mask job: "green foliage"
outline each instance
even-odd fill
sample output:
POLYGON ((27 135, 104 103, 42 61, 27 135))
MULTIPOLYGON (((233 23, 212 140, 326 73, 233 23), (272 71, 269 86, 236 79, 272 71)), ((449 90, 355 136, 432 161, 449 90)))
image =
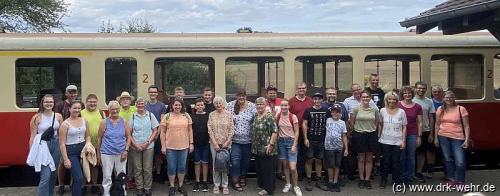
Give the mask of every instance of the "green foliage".
POLYGON ((69 4, 65 3, 64 0, 0 0, 0 32, 51 32, 51 29, 56 28, 64 30, 64 24, 60 21, 66 14, 68 10, 67 7, 69 4))
POLYGON ((119 27, 120 28, 116 29, 113 24, 112 25, 109 19, 107 22, 106 24, 103 20, 98 32, 101 33, 153 33, 157 32, 157 28, 151 23, 147 20, 143 18, 132 18, 127 21, 125 25, 121 22, 120 22, 119 27))
POLYGON ((19 94, 20 92, 25 97, 38 97, 40 90, 45 89, 50 89, 54 88, 54 73, 52 67, 17 67, 16 74, 16 89, 20 90, 19 94))

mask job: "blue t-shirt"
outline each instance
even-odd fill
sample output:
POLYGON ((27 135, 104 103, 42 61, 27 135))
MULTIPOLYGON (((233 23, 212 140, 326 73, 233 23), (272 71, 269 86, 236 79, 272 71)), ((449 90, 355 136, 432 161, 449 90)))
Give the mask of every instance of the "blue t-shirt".
POLYGON ((347 133, 346 125, 344 121, 340 120, 335 120, 332 118, 328 118, 326 124, 326 131, 325 142, 324 147, 325 145, 325 150, 342 150, 343 146, 342 135, 347 133))
POLYGON ((153 113, 156 118, 156 119, 159 123, 161 120, 161 115, 167 113, 167 109, 166 105, 162 102, 160 101, 158 101, 154 104, 153 104, 149 102, 146 103, 145 108, 148 111, 152 113, 153 113))

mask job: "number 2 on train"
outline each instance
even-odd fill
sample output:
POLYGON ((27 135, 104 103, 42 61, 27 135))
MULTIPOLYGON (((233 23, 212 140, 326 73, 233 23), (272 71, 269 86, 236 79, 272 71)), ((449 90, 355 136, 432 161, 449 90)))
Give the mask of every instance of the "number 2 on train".
POLYGON ((148 74, 143 74, 143 78, 144 78, 142 82, 145 83, 149 83, 148 78, 149 77, 148 74))

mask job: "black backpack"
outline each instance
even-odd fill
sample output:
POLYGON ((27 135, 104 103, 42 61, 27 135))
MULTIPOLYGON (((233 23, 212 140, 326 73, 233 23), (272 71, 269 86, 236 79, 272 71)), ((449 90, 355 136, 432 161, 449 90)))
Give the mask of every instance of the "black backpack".
POLYGON ((122 172, 116 176, 111 186, 110 191, 110 196, 125 196, 125 193, 124 186, 126 183, 127 176, 126 175, 124 172, 122 172))

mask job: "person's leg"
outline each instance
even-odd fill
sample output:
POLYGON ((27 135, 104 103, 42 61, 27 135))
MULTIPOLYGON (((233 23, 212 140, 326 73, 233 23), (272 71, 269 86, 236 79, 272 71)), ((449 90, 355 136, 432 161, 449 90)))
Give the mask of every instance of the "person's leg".
POLYGON ((154 153, 154 149, 152 148, 144 151, 143 152, 142 162, 143 170, 143 174, 142 172, 143 178, 143 188, 146 190, 151 190, 152 186, 152 182, 153 180, 152 175, 153 161, 154 153))
POLYGON ((434 150, 428 150, 426 153, 427 169, 428 174, 432 175, 429 177, 432 177, 433 171, 434 173, 435 157, 436 155, 434 150))
POLYGON ((178 163, 177 151, 176 150, 168 149, 167 150, 167 162, 169 163, 167 166, 167 172, 169 180, 169 183, 170 187, 175 187, 175 177, 177 170, 177 164, 175 163, 178 163))
POLYGON ((114 167, 113 160, 113 155, 109 155, 101 154, 101 162, 103 175, 103 179, 102 184, 104 191, 104 196, 109 196, 109 192, 111 187, 112 180, 111 178, 113 171, 113 165, 114 167))
POLYGON ((287 184, 291 184, 290 177, 291 173, 290 175, 290 170, 286 160, 281 160, 279 161, 282 166, 282 170, 284 174, 285 178, 286 185, 287 184))
POLYGON ((135 180, 136 190, 140 190, 144 188, 143 172, 143 164, 142 151, 138 151, 133 149, 131 149, 128 155, 128 159, 129 165, 128 163, 129 168, 133 167, 134 168, 128 170, 129 172, 134 171, 134 174, 130 174, 127 176, 132 176, 128 179, 130 179, 134 178, 135 180))
POLYGON ((401 160, 401 155, 403 152, 400 148, 399 146, 395 145, 394 146, 390 146, 389 151, 390 155, 388 155, 388 157, 391 161, 392 180, 392 183, 397 183, 401 182, 401 163, 400 158, 401 160))
POLYGON ((220 187, 222 179, 221 172, 217 172, 214 167, 215 165, 215 159, 216 152, 213 146, 213 144, 210 144, 210 148, 212 155, 214 158, 212 158, 212 170, 213 176, 212 174, 213 182, 215 187, 220 187))
POLYGON ((324 150, 325 152, 324 144, 323 142, 319 142, 315 144, 314 148, 315 154, 315 171, 318 181, 321 181, 322 177, 323 164, 324 156, 324 150))
POLYGON ((442 151, 445 164, 446 173, 448 178, 448 180, 454 181, 456 179, 455 176, 455 164, 453 158, 454 158, 453 155, 451 144, 451 142, 449 138, 442 136, 438 136, 439 143, 439 147, 440 145, 442 151))
POLYGON ((233 143, 232 142, 230 156, 231 160, 231 164, 230 173, 234 187, 238 189, 241 189, 240 181, 241 171, 242 154, 243 148, 241 144, 233 143))
POLYGON ((209 144, 206 144, 206 145, 202 147, 201 156, 201 167, 202 173, 201 171, 202 176, 201 180, 206 183, 207 182, 208 174, 208 167, 210 151, 210 147, 209 144))
POLYGON ((40 180, 37 189, 37 195, 40 196, 49 196, 49 187, 54 185, 51 185, 50 183, 50 179, 53 172, 51 170, 48 166, 43 166, 42 164, 40 174, 40 180))
POLYGON ((360 180, 363 181, 365 178, 365 164, 366 160, 365 162, 366 153, 358 153, 358 172, 360 180))
POLYGON ((186 166, 188 153, 188 149, 183 149, 185 150, 179 150, 177 156, 178 154, 177 161, 177 175, 179 183, 179 187, 183 187, 184 179, 184 178, 186 174, 186 166))
POLYGON ((462 147, 463 142, 464 144, 464 140, 451 139, 452 149, 454 160, 456 171, 456 178, 455 178, 457 182, 463 184, 465 181, 465 172, 466 168, 465 157, 465 152, 463 148, 462 147))
POLYGON ((242 154, 240 167, 241 171, 240 177, 244 179, 245 179, 246 175, 247 175, 249 166, 250 166, 251 156, 251 145, 253 144, 245 144, 243 145, 242 146, 242 154))
MULTIPOLYGON (((392 155, 390 151, 390 145, 385 144, 381 144, 382 151, 382 155, 383 159, 382 158, 381 173, 381 184, 384 184, 382 183, 387 182, 388 174, 391 168, 391 159, 392 155)), ((394 178, 394 173, 393 176, 394 178)))
POLYGON ((363 180, 369 181, 370 179, 371 174, 373 166, 373 154, 372 152, 369 152, 365 153, 365 179, 363 180))
POLYGON ((306 173, 306 177, 309 179, 311 179, 312 175, 312 168, 313 160, 315 159, 309 158, 311 159, 307 159, 306 162, 305 169, 306 173))
POLYGON ((194 157, 193 163, 194 161, 195 178, 195 182, 198 183, 200 182, 201 164, 201 146, 199 146, 195 145, 193 153, 194 154, 193 159, 194 157))
POLYGON ((323 161, 322 159, 315 159, 315 170, 316 176, 318 180, 319 181, 320 181, 322 177, 323 161))
POLYGON ((261 189, 264 189, 264 175, 263 160, 263 156, 259 155, 257 155, 256 157, 255 155, 255 159, 254 166, 256 171, 257 183, 257 187, 261 189))
POLYGON ((425 154, 426 155, 425 151, 417 149, 416 154, 416 172, 417 174, 421 174, 423 171, 424 166, 425 164, 426 158, 425 154))
POLYGON ((99 171, 99 167, 98 166, 92 167, 92 165, 90 169, 91 177, 92 186, 97 186, 98 182, 99 171))
POLYGON ((275 172, 276 174, 276 167, 277 157, 273 155, 274 156, 266 156, 264 160, 264 163, 268 166, 263 170, 267 170, 264 174, 265 177, 264 180, 265 181, 264 188, 270 195, 274 194, 276 177, 275 179, 274 176, 275 172))
MULTIPOLYGON (((124 173, 126 173, 127 165, 128 160, 121 161, 121 155, 115 155, 113 156, 114 166, 115 172, 117 175, 123 172, 124 173)), ((123 186, 124 191, 126 187, 126 185, 123 185, 123 186)), ((125 196, 126 194, 127 196, 127 192, 125 190, 125 196)))
POLYGON ((78 196, 82 195, 83 176, 82 169, 80 161, 81 160, 80 158, 81 152, 84 146, 84 143, 79 143, 81 144, 66 145, 68 157, 71 162, 72 185, 72 195, 74 196, 78 196))

